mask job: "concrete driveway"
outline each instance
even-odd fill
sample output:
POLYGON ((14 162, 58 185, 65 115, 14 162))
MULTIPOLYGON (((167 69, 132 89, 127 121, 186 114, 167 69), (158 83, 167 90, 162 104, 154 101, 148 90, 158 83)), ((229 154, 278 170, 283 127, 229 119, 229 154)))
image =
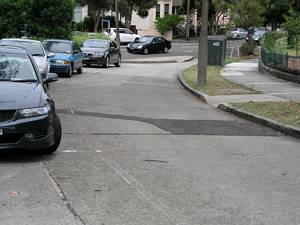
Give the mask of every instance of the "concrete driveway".
POLYGON ((177 73, 194 63, 186 63, 143 65, 126 64, 119 68, 112 67, 108 69, 89 68, 81 75, 74 75, 71 79, 63 78, 51 86, 50 91, 56 101, 63 128, 63 139, 59 150, 52 156, 35 156, 16 153, 9 155, 0 154, 0 224, 11 225, 75 225, 151 225, 194 225, 198 224, 219 225, 254 225, 258 224, 271 225, 293 225, 300 224, 300 150, 300 141, 219 111, 201 102, 192 96, 178 84, 177 73))

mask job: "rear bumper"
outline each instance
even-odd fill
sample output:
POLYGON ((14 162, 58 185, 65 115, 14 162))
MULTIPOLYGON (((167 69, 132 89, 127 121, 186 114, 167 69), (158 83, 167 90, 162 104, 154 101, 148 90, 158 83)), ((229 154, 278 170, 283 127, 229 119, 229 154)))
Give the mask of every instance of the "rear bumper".
POLYGON ((0 150, 19 149, 30 150, 34 150, 47 148, 55 144, 55 137, 54 118, 54 114, 47 115, 33 118, 25 119, 21 119, 16 121, 4 123, 0 123, 0 127, 3 131, 3 135, 0 136, 0 150))

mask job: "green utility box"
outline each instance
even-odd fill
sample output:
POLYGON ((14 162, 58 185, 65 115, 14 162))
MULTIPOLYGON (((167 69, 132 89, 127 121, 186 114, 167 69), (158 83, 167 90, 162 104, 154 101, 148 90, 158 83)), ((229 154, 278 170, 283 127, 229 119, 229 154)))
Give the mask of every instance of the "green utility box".
POLYGON ((224 66, 226 57, 227 45, 226 37, 222 36, 209 36, 208 39, 208 65, 224 66))

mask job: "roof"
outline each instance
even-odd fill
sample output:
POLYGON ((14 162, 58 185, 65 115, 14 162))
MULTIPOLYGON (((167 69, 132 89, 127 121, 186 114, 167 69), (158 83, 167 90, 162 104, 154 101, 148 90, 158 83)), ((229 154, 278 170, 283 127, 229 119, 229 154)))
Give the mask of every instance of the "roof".
POLYGON ((18 54, 27 55, 28 53, 26 49, 20 47, 10 46, 1 46, 0 44, 0 52, 5 53, 11 53, 18 54))
POLYGON ((39 43, 39 44, 42 42, 35 40, 29 39, 15 38, 5 38, 1 40, 6 41, 15 41, 24 42, 39 43))
POLYGON ((56 39, 47 39, 43 41, 48 41, 59 42, 70 43, 74 42, 70 40, 56 39))

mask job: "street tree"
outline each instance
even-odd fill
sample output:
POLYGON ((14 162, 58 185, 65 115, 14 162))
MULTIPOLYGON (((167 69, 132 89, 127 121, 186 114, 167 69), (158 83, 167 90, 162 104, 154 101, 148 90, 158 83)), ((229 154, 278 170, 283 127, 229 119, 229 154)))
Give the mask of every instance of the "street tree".
POLYGON ((284 17, 286 21, 282 24, 285 30, 287 31, 288 35, 289 45, 295 45, 290 47, 296 47, 296 54, 299 55, 299 48, 300 30, 300 14, 294 10, 292 8, 289 12, 289 15, 285 15, 284 17), (295 41, 292 40, 294 39, 295 41))
POLYGON ((262 14, 265 12, 264 0, 235 0, 231 2, 230 11, 230 15, 232 20, 235 25, 236 26, 243 27, 247 29, 250 27, 255 27, 264 25, 265 19, 262 14))
POLYGON ((76 3, 80 5, 84 5, 87 4, 88 6, 88 12, 89 16, 93 18, 94 26, 94 32, 97 32, 99 28, 100 21, 101 15, 103 15, 106 10, 112 9, 114 2, 113 0, 76 0, 76 3))

